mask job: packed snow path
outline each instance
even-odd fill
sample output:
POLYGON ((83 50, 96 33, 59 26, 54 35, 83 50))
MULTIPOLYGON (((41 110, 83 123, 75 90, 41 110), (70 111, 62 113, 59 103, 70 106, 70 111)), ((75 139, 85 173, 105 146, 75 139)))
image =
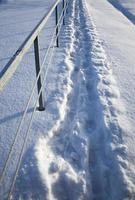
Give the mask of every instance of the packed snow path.
MULTIPOLYGON (((125 112, 124 107, 121 101, 119 91, 115 80, 112 73, 112 69, 107 59, 92 19, 87 13, 85 0, 73 0, 68 11, 68 16, 66 28, 61 35, 61 39, 65 42, 64 51, 64 62, 56 70, 59 74, 59 78, 62 79, 60 88, 55 87, 54 98, 50 104, 48 99, 44 120, 48 120, 47 113, 49 109, 53 112, 53 122, 50 130, 42 133, 32 152, 27 151, 28 157, 24 158, 24 162, 20 171, 13 196, 13 199, 19 199, 19 197, 25 199, 47 199, 51 200, 55 199, 62 200, 84 200, 88 199, 101 200, 111 200, 134 199, 134 186, 128 176, 128 162, 126 158, 127 152, 122 135, 124 131, 118 120, 125 120, 125 112), (34 182, 30 185, 26 182, 33 177, 32 172, 35 173, 34 182)), ((44 126, 48 123, 45 121, 44 126)))

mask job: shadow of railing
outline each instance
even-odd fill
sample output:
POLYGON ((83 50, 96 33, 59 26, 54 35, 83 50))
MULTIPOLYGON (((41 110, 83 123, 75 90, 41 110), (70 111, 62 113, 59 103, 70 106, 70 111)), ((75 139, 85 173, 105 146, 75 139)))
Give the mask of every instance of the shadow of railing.
POLYGON ((127 20, 130 20, 134 25, 135 23, 135 15, 133 14, 121 4, 117 1, 108 0, 108 2, 112 4, 112 6, 113 6, 118 10, 126 17, 129 19, 127 20))
MULTIPOLYGON (((24 111, 20 111, 22 112, 15 113, 11 115, 5 117, 1 119, 0 120, 0 124, 2 124, 15 118, 17 118, 23 115, 24 111)), ((30 108, 27 110, 27 114, 33 112, 34 108, 30 108)))

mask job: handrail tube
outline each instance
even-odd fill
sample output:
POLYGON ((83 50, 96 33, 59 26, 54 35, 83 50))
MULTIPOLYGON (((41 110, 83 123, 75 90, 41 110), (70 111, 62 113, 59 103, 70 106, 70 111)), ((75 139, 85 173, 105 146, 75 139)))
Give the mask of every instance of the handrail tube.
POLYGON ((19 65, 24 56, 30 48, 34 42, 35 39, 39 34, 47 22, 49 18, 55 9, 58 4, 61 0, 56 0, 56 1, 48 12, 41 20, 38 24, 33 30, 23 43, 10 60, 0 74, 0 92, 2 89, 10 79, 16 70, 18 65, 19 65))

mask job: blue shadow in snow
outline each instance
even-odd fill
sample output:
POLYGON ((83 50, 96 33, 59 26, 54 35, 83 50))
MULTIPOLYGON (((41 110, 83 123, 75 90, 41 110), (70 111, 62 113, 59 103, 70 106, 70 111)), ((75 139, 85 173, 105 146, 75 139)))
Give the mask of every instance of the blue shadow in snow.
MULTIPOLYGON (((15 113, 11 115, 4 117, 6 118, 0 119, 0 124, 4 123, 11 120, 15 118, 17 118, 23 115, 24 111, 20 111, 22 112, 15 113)), ((29 113, 33 112, 34 108, 29 108, 31 109, 28 109, 27 113, 29 113)))
POLYGON ((133 14, 123 6, 119 3, 117 2, 119 1, 113 0, 108 0, 109 4, 110 3, 118 10, 124 15, 126 15, 124 16, 128 18, 128 20, 130 20, 134 25, 135 23, 135 15, 133 14))

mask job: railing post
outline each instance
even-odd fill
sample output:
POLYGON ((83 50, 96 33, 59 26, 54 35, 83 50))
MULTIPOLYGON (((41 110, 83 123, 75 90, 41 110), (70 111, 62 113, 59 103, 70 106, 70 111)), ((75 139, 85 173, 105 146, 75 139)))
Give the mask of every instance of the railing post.
POLYGON ((65 21, 64 17, 65 11, 64 9, 65 5, 65 0, 63 0, 63 25, 65 25, 65 21))
POLYGON ((68 3, 70 3, 66 0, 66 13, 68 13, 68 3))
POLYGON ((41 93, 40 94, 39 97, 39 107, 37 109, 40 111, 46 110, 45 109, 43 102, 43 97, 42 90, 40 93, 40 91, 42 86, 41 81, 41 74, 40 76, 39 74, 40 72, 40 61, 39 50, 38 35, 34 41, 34 50, 35 58, 36 72, 36 77, 38 77, 38 74, 39 76, 39 77, 37 81, 37 84, 38 94, 41 93))
POLYGON ((59 31, 58 26, 58 7, 57 5, 55 9, 55 13, 56 17, 55 15, 56 19, 56 46, 59 47, 59 43, 58 34, 59 31))

